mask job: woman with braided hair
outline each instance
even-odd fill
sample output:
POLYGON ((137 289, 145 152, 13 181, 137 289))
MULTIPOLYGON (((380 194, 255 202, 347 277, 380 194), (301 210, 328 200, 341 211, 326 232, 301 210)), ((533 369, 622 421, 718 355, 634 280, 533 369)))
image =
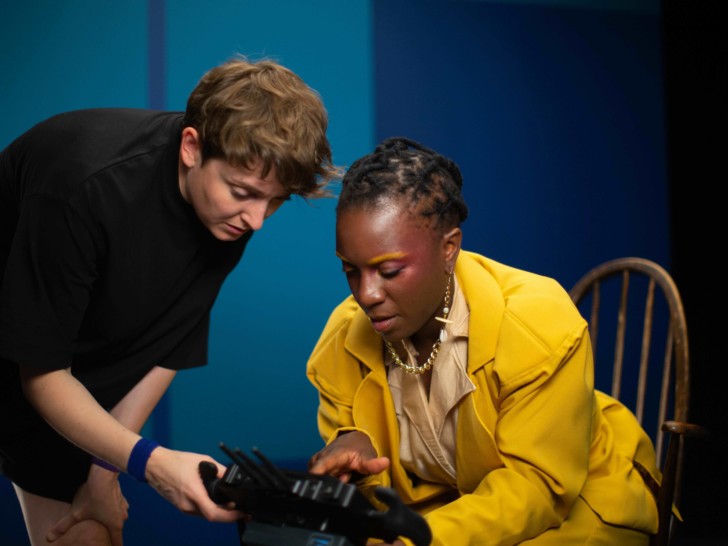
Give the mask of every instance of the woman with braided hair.
MULTIPOLYGON (((353 483, 376 504, 375 486, 393 487, 406 504, 426 516, 436 546, 485 545, 646 545, 657 527, 657 508, 649 483, 659 480, 652 443, 628 409, 593 387, 593 357, 586 323, 563 288, 552 279, 511 267, 461 248, 463 222, 469 212, 461 194, 462 178, 456 163, 411 140, 396 138, 383 141, 374 151, 355 162, 344 177, 337 207, 336 248, 352 294, 334 309, 308 362, 307 375, 319 393, 318 425, 326 446, 309 460, 310 472, 334 475, 353 483)), ((410 544, 404 537, 394 544, 410 544)))

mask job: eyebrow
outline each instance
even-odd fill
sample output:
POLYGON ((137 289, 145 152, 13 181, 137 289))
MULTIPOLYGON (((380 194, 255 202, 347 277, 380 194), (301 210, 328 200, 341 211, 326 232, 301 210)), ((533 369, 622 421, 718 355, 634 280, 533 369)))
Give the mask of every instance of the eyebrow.
MULTIPOLYGON (((392 252, 377 256, 367 261, 366 264, 371 266, 380 264, 387 261, 392 260, 400 259, 406 256, 407 254, 403 252, 392 252)), ((336 255, 338 258, 345 262, 350 263, 348 260, 337 252, 336 255)))
POLYGON ((258 194, 262 193, 258 189, 250 185, 250 184, 243 180, 236 178, 234 174, 230 176, 225 176, 226 182, 232 185, 243 189, 251 193, 258 194))
MULTIPOLYGON (((262 192, 257 188, 251 185, 246 181, 234 178, 234 176, 229 177, 225 177, 228 183, 245 190, 253 195, 257 198, 263 197, 266 195, 262 192)), ((288 200, 292 198, 292 193, 288 191, 284 191, 284 192, 278 195, 269 196, 272 199, 281 199, 288 200)))

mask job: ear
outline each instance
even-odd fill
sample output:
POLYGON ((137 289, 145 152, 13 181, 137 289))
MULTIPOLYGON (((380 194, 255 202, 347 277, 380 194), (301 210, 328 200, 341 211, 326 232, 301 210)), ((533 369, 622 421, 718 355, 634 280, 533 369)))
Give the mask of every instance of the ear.
POLYGON ((180 161, 188 168, 192 168, 198 161, 201 157, 201 144, 199 135, 196 129, 189 127, 185 127, 182 132, 182 137, 180 147, 180 161))
POLYGON ((462 232, 460 228, 456 227, 443 234, 442 239, 442 243, 443 255, 446 269, 445 273, 450 274, 454 269, 459 252, 461 248, 462 236, 462 232))

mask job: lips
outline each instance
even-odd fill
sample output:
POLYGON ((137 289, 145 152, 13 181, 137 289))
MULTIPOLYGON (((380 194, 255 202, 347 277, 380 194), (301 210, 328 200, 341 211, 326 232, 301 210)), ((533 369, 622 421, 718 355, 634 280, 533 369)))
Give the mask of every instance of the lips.
POLYGON ((383 332, 389 329, 392 325, 394 321, 394 317, 373 317, 369 316, 370 320, 374 329, 378 332, 383 332))
POLYGON ((229 232, 234 235, 240 235, 244 234, 247 230, 243 228, 227 223, 225 224, 229 232))

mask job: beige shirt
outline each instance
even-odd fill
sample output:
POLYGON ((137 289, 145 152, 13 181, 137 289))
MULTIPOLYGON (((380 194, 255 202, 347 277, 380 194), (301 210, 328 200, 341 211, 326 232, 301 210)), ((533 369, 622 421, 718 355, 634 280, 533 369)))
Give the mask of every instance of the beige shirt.
MULTIPOLYGON (((433 364, 429 400, 423 375, 408 373, 394 364, 390 355, 385 352, 385 363, 388 367, 388 381, 395 405, 400 431, 400 458, 405 469, 425 480, 456 486, 455 454, 456 444, 457 404, 467 394, 476 389, 466 374, 469 310, 456 279, 454 279, 453 300, 448 318, 450 322, 445 324, 445 339, 433 364)), ((407 362, 411 365, 417 365, 417 351, 408 338, 402 342, 407 352, 407 362)))

